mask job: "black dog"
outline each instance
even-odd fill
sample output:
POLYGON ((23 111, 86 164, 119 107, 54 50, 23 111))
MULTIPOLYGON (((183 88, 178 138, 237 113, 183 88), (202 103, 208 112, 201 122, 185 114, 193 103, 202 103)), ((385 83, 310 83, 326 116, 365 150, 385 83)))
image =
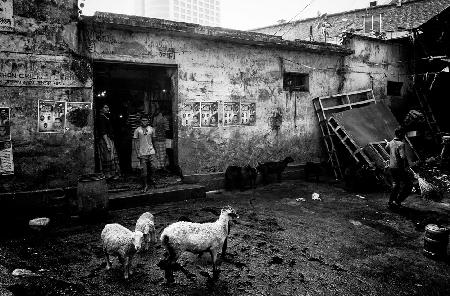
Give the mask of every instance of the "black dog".
POLYGON ((248 165, 244 166, 246 167, 235 166, 231 166, 227 167, 225 174, 225 189, 228 191, 237 188, 243 191, 248 184, 252 188, 256 188, 256 181, 257 173, 256 169, 248 165))
POLYGON ((323 173, 323 168, 321 164, 311 162, 307 162, 305 165, 304 170, 304 177, 305 181, 308 181, 310 177, 315 177, 315 181, 318 182, 319 180, 320 175, 324 174, 323 173))
POLYGON ((257 166, 257 170, 260 172, 262 176, 262 180, 263 184, 268 184, 269 178, 268 180, 269 175, 276 174, 277 176, 277 181, 280 182, 282 173, 285 169, 288 163, 295 161, 292 157, 288 156, 284 160, 276 162, 266 162, 257 166))

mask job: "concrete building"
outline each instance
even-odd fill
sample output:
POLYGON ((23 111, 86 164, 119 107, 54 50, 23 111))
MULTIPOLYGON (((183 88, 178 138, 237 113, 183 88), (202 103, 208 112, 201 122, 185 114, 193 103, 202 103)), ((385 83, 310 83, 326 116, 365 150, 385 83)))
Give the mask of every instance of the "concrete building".
POLYGON ((299 163, 318 160, 322 157, 321 140, 311 100, 315 97, 372 88, 377 99, 392 104, 399 101, 408 90, 409 57, 405 40, 381 40, 369 37, 349 36, 344 46, 317 42, 284 40, 280 37, 251 32, 222 29, 158 19, 100 13, 79 22, 75 0, 67 1, 62 6, 50 2, 43 6, 36 5, 30 0, 14 1, 14 22, 0 34, 0 107, 10 111, 10 129, 12 149, 15 175, 1 177, 2 190, 9 190, 62 187, 75 185, 79 176, 96 171, 96 124, 92 117, 103 103, 110 103, 122 169, 130 166, 130 115, 142 111, 152 114, 159 106, 170 111, 175 160, 186 174, 221 172, 229 165, 255 164, 259 161, 278 160, 290 155, 299 163), (387 87, 388 81, 403 83, 400 93, 388 94, 387 87), (55 14, 44 13, 57 10, 55 14))
POLYGON ((253 30, 255 32, 281 36, 285 39, 292 40, 298 39, 303 40, 317 41, 335 43, 337 44, 341 42, 343 33, 354 33, 359 35, 376 37, 382 39, 389 39, 405 37, 409 31, 420 26, 445 9, 450 6, 450 0, 394 0, 386 4, 381 4, 376 1, 372 1, 370 5, 366 8, 331 14, 324 14, 319 17, 310 18, 299 20, 289 24, 278 24, 253 30))
POLYGON ((94 147, 94 135, 91 108, 87 108, 82 120, 71 120, 75 117, 64 116, 66 102, 71 110, 76 106, 90 107, 92 100, 92 87, 91 70, 89 62, 78 54, 77 31, 78 14, 77 9, 77 1, 72 0, 53 2, 49 1, 39 2, 26 0, 2 1, 1 19, 4 26, 0 26, 0 107, 9 110, 10 138, 0 140, 0 191, 19 191, 28 189, 61 187, 76 183, 80 175, 95 170, 94 147), (8 164, 11 160, 13 167, 8 164))
POLYGON ((140 16, 165 19, 176 21, 200 24, 207 26, 221 26, 221 0, 136 0, 136 15, 140 16))

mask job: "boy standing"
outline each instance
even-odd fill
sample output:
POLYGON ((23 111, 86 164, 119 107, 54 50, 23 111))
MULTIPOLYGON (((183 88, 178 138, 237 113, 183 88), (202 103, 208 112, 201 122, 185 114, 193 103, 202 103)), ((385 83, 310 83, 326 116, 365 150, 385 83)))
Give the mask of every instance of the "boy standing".
POLYGON ((143 184, 143 192, 146 192, 148 189, 148 178, 153 186, 154 183, 151 177, 152 173, 151 167, 152 163, 156 161, 155 154, 155 150, 153 144, 153 139, 155 134, 153 128, 149 125, 148 120, 145 116, 141 116, 140 126, 135 129, 133 136, 135 143, 136 154, 138 159, 139 159, 141 171, 141 176, 143 184), (150 171, 147 166, 150 164, 150 171))
POLYGON ((409 165, 408 160, 406 155, 405 144, 403 141, 405 136, 404 130, 398 127, 395 131, 395 138, 386 144, 386 148, 390 155, 389 171, 392 178, 392 189, 389 200, 388 205, 390 208, 395 207, 400 207, 402 202, 407 198, 410 193, 412 189, 413 183, 408 170, 409 165))

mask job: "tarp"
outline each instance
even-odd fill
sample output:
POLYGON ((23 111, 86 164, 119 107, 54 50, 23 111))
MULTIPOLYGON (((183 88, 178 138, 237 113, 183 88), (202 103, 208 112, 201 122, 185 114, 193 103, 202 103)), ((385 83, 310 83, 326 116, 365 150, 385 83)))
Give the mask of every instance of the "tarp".
POLYGON ((363 147, 370 143, 384 141, 385 139, 389 141, 394 138, 394 131, 399 125, 399 124, 394 116, 387 106, 382 103, 378 103, 376 104, 372 104, 367 106, 333 114, 332 116, 354 141, 358 146, 363 147))

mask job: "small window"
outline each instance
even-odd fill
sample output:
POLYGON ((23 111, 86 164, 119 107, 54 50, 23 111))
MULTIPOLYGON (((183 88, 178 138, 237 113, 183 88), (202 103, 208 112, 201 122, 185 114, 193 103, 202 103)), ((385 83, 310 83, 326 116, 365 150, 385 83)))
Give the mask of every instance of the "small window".
POLYGON ((364 32, 368 34, 372 33, 373 32, 381 32, 382 24, 382 18, 381 14, 379 15, 371 15, 373 16, 368 15, 364 16, 364 32))
POLYGON ((309 90, 309 74, 305 73, 304 73, 285 72, 283 78, 283 90, 290 91, 301 91, 308 92, 309 90))
POLYGON ((403 82, 399 82, 389 81, 387 83, 387 95, 390 96, 401 96, 401 91, 403 84, 403 82))

